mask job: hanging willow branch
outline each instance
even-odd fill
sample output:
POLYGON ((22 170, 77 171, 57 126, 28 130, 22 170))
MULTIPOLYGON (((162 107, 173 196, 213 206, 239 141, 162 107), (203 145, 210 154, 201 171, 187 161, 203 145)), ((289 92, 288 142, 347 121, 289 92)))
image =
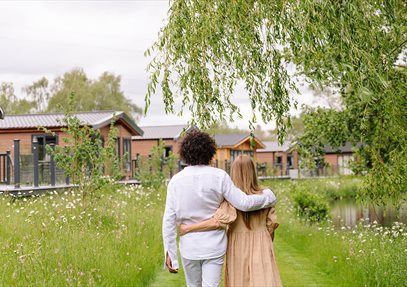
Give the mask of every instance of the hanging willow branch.
POLYGON ((297 89, 294 76, 288 73, 288 64, 294 64, 297 74, 317 86, 330 86, 342 89, 342 100, 345 112, 340 114, 342 119, 346 114, 345 125, 349 124, 347 138, 354 141, 362 142, 371 149, 368 153, 371 170, 369 180, 375 181, 375 171, 383 175, 383 170, 392 171, 393 177, 380 177, 386 184, 369 184, 374 189, 385 188, 396 197, 407 188, 407 177, 400 174, 405 170, 395 161, 399 155, 401 162, 406 162, 407 137, 406 100, 406 78, 405 65, 398 64, 399 58, 406 49, 407 2, 402 0, 373 1, 359 0, 346 1, 290 0, 171 0, 167 25, 162 28, 158 40, 145 54, 154 56, 148 67, 150 78, 146 100, 146 112, 157 86, 161 86, 167 113, 181 113, 186 109, 190 110, 193 122, 205 127, 224 119, 231 120, 241 115, 233 96, 236 86, 243 83, 252 110, 251 129, 258 113, 264 122, 276 121, 280 142, 289 124, 289 108, 295 104, 291 96, 297 89), (181 110, 175 110, 174 104, 177 97, 182 104, 181 110), (397 185, 390 183, 396 179, 397 185))

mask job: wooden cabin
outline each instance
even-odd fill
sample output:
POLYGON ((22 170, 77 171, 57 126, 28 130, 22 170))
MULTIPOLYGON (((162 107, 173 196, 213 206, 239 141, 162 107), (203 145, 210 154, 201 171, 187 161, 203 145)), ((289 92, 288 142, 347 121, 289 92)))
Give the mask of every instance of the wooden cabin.
MULTIPOLYGON (((0 154, 10 152, 12 159, 14 150, 14 139, 20 140, 20 155, 28 157, 32 155, 32 144, 34 139, 38 142, 39 150, 39 160, 44 162, 49 161, 49 157, 46 153, 45 145, 51 144, 64 145, 63 138, 69 136, 61 130, 67 126, 61 121, 65 114, 57 113, 51 114, 37 114, 15 115, 7 115, 4 119, 0 121, 0 154), (48 134, 41 130, 40 127, 46 128, 55 134, 48 134)), ((102 140, 107 141, 112 121, 115 118, 115 126, 117 129, 117 153, 123 162, 123 175, 131 175, 131 160, 134 152, 131 146, 131 136, 142 135, 143 131, 136 124, 131 118, 121 111, 96 111, 92 112, 79 112, 74 114, 84 125, 88 125, 96 129, 100 129, 102 140), (126 154, 126 159, 122 158, 126 154)))
POLYGON ((265 148, 265 146, 258 138, 254 137, 254 144, 251 148, 250 135, 248 134, 215 134, 214 138, 218 147, 214 160, 220 162, 228 161, 233 162, 237 156, 241 154, 245 154, 251 156, 255 161, 257 156, 257 150, 260 149, 265 148))
POLYGON ((331 168, 333 173, 341 175, 348 175, 353 174, 350 164, 354 159, 353 145, 349 142, 346 142, 345 145, 335 149, 329 146, 324 146, 324 162, 331 168))
POLYGON ((265 148, 257 150, 257 163, 265 166, 265 168, 271 169, 275 175, 280 176, 287 176, 290 174, 290 170, 298 170, 299 163, 298 152, 293 150, 291 142, 287 141, 281 145, 276 141, 264 141, 265 148))

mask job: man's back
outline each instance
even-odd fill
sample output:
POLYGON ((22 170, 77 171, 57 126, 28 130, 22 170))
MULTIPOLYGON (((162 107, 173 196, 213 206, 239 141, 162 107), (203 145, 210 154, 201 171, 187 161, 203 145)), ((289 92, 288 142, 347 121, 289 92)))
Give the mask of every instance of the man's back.
MULTIPOLYGON (((189 224, 203 221, 212 217, 216 210, 224 199, 224 181, 227 174, 222 170, 208 166, 200 165, 187 167, 182 171, 173 177, 168 186, 168 196, 172 197, 175 211, 177 224, 189 224)), ((215 230, 206 232, 192 233, 188 234, 180 238, 180 247, 181 255, 185 258, 195 260, 213 258, 221 256, 225 253, 227 241, 225 231, 223 230, 215 230)))

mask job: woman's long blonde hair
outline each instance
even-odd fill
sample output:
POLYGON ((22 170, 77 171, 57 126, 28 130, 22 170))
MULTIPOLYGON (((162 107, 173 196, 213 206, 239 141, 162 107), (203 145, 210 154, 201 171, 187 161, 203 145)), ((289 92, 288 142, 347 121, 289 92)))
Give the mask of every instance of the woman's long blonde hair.
MULTIPOLYGON (((258 183, 255 166, 252 160, 249 156, 245 155, 239 155, 235 160, 232 165, 231 170, 231 177, 236 187, 237 187, 247 194, 257 194, 261 193, 261 189, 258 183)), ((250 216, 259 211, 252 211, 250 212, 242 212, 244 222, 247 228, 250 229, 250 216)))

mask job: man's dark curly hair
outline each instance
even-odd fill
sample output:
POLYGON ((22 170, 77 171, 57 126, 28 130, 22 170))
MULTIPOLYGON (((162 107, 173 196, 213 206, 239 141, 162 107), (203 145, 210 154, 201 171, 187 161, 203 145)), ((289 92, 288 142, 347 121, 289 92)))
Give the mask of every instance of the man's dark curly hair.
POLYGON ((214 139, 207 133, 198 130, 194 130, 187 133, 181 144, 180 155, 184 162, 189 165, 209 165, 209 164, 216 152, 217 147, 214 139))

